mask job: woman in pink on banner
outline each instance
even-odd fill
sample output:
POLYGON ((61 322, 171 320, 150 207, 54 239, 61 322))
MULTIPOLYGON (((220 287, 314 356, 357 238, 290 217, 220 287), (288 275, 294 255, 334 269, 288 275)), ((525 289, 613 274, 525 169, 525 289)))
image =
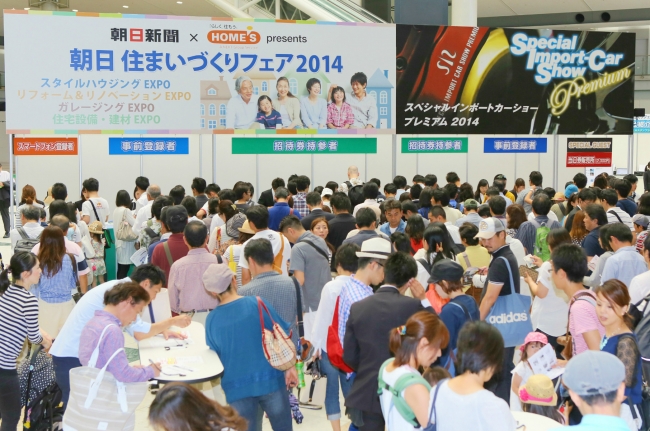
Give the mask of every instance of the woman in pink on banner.
POLYGON ((337 86, 332 86, 330 89, 330 100, 327 106, 327 128, 332 129, 349 129, 354 122, 354 115, 351 106, 347 103, 344 88, 337 86))

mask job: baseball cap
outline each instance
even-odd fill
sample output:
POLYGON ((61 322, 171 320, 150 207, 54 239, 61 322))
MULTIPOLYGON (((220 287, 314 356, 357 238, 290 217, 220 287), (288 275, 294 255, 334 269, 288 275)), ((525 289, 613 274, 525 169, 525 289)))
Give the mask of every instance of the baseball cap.
POLYGON ((645 215, 641 214, 637 214, 632 217, 632 222, 642 227, 647 228, 650 221, 645 215))
POLYGON ((463 204, 464 206, 464 208, 471 209, 478 209, 479 205, 479 203, 474 199, 469 198, 471 199, 466 199, 463 204))
POLYGON ((447 259, 443 259, 434 264, 431 270, 431 275, 427 283, 437 283, 443 280, 448 281, 459 281, 463 277, 464 271, 461 265, 453 260, 447 259))
POLYGON ((571 184, 567 186, 564 193, 564 196, 568 199, 570 196, 579 191, 578 187, 575 185, 571 184))
POLYGON ((168 224, 171 223, 186 221, 188 220, 188 215, 187 210, 183 205, 179 205, 168 206, 166 212, 166 220, 168 224))
POLYGON ((479 224, 479 233, 474 238, 490 239, 498 232, 505 231, 506 229, 504 223, 500 220, 494 217, 490 217, 482 220, 479 224))
POLYGON ((329 188, 325 188, 322 190, 321 197, 327 196, 329 196, 333 195, 333 191, 329 188))
POLYGON ((226 291, 231 284, 232 278, 235 275, 227 264, 211 264, 203 274, 202 279, 204 287, 207 291, 220 294, 226 291))
POLYGON ((507 180, 507 178, 502 174, 497 174, 494 178, 494 180, 507 180))
POLYGON ((391 244, 388 240, 381 238, 372 238, 363 242, 361 247, 361 251, 356 252, 357 257, 361 258, 363 257, 381 259, 387 259, 392 253, 391 244))
POLYGON ((585 396, 610 393, 618 389, 625 379, 625 367, 621 361, 617 356, 607 352, 588 350, 573 357, 568 363, 562 380, 566 386, 578 395, 585 396))

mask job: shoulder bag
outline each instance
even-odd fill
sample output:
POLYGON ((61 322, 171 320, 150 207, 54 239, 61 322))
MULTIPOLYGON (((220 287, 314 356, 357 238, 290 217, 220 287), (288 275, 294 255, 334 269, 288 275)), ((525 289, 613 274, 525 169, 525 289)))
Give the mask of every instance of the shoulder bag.
POLYGON ((283 329, 275 322, 263 301, 257 296, 258 309, 262 334, 262 347, 264 355, 271 366, 276 369, 282 371, 286 371, 295 365, 296 361, 296 348, 291 339, 291 331, 287 337, 283 329), (269 317, 272 324, 272 330, 266 330, 264 323, 264 311, 269 317))
POLYGON ((134 232, 131 226, 126 220, 126 209, 124 209, 122 218, 115 232, 116 239, 119 240, 131 242, 138 239, 138 235, 134 232))
POLYGON ((96 367, 101 342, 106 331, 112 325, 108 325, 103 331, 87 366, 73 368, 70 372, 70 398, 63 419, 63 430, 94 431, 98 430, 109 431, 134 430, 135 426, 135 410, 140 405, 146 394, 148 386, 148 382, 124 383, 120 382, 106 369, 112 360, 125 349, 121 348, 115 351, 101 370, 96 367))
POLYGON ((527 334, 533 331, 529 311, 531 304, 531 297, 516 293, 514 289, 514 282, 512 270, 508 261, 504 256, 498 257, 506 263, 509 275, 511 294, 504 296, 499 296, 487 316, 485 320, 499 330, 504 340, 504 347, 513 347, 522 344, 527 334))
POLYGON ((568 315, 566 335, 558 337, 557 340, 558 344, 563 345, 564 349, 562 350, 561 354, 566 360, 570 360, 574 355, 574 345, 571 334, 569 329, 570 325, 570 320, 571 308, 576 301, 580 300, 587 301, 595 307, 595 301, 593 302, 593 297, 589 294, 585 292, 581 292, 576 295, 570 302, 568 315), (590 297, 591 301, 588 298, 580 299, 585 296, 590 297))

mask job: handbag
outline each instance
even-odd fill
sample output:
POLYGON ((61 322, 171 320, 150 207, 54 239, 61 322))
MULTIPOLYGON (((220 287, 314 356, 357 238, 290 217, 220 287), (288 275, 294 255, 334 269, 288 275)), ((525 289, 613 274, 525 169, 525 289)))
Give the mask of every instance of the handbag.
POLYGON ((91 431, 101 430, 106 431, 133 430, 135 426, 135 411, 145 397, 148 387, 148 382, 124 383, 120 382, 106 369, 111 362, 124 348, 116 350, 101 369, 95 368, 99 353, 99 346, 108 327, 115 326, 111 324, 104 328, 87 366, 75 368, 70 371, 70 398, 63 419, 63 430, 78 431, 91 431))
POLYGON ((343 359, 343 347, 338 333, 339 323, 339 303, 340 295, 336 300, 332 322, 328 328, 327 339, 327 352, 330 362, 333 366, 346 373, 350 373, 355 371, 345 363, 343 359))
POLYGON ((44 391, 54 383, 56 382, 53 362, 51 357, 43 349, 42 345, 38 345, 32 352, 17 365, 17 370, 21 392, 21 406, 26 406, 40 395, 44 391))
POLYGON ((125 219, 127 210, 125 209, 123 212, 123 216, 121 221, 119 224, 115 233, 117 240, 127 241, 131 242, 137 240, 138 236, 133 230, 131 226, 125 219))
POLYGON ((485 320, 499 330, 504 340, 504 347, 514 347, 523 343, 527 334, 533 331, 532 324, 529 313, 531 302, 531 298, 527 296, 516 293, 514 289, 514 281, 511 267, 508 260, 502 256, 497 259, 503 259, 506 263, 508 270, 510 281, 511 295, 499 296, 487 316, 485 320))
POLYGON ((275 322, 263 301, 257 296, 258 308, 262 334, 262 346, 264 354, 267 360, 272 367, 281 371, 285 371, 296 365, 296 348, 291 339, 291 331, 288 337, 283 329, 275 322), (265 329, 263 312, 265 311, 270 318, 272 325, 272 330, 265 329))
MULTIPOLYGON (((561 354, 566 360, 570 360, 574 354, 574 349, 572 337, 569 330, 570 320, 571 306, 582 297, 586 296, 591 297, 588 293, 584 292, 577 294, 571 301, 569 308, 566 335, 558 337, 557 340, 558 344, 563 345, 564 347, 561 354)), ((588 302, 595 306, 595 303, 592 303, 593 299, 592 297, 592 301, 586 299, 582 299, 588 302)))

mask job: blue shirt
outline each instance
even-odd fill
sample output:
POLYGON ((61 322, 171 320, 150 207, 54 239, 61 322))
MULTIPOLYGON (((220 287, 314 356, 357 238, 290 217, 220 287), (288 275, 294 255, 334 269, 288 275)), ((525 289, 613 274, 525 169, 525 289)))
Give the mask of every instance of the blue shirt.
POLYGON ((576 431, 629 431, 629 428, 624 420, 619 417, 604 415, 591 414, 583 416, 580 424, 568 427, 568 428, 572 428, 576 431))
POLYGON ((282 126, 283 123, 281 115, 278 111, 274 110, 268 115, 263 112, 259 111, 256 118, 256 122, 264 125, 265 129, 276 129, 277 124, 282 126))
MULTIPOLYGON (((218 354, 224 367, 224 372, 221 382, 228 403, 246 398, 266 395, 279 390, 285 387, 284 373, 271 367, 264 355, 262 348, 262 340, 258 305, 256 297, 243 297, 225 304, 221 304, 215 309, 210 312, 206 320, 206 344, 218 354)), ((288 324, 281 319, 271 305, 266 305, 274 321, 278 324, 288 333, 288 324)), ((272 330, 272 324, 268 314, 264 311, 264 325, 266 329, 272 330)))
MULTIPOLYGON (((389 237, 391 236, 390 225, 391 224, 387 222, 387 223, 382 224, 379 228, 380 231, 389 237)), ((400 220, 400 222, 395 232, 401 232, 401 233, 405 232, 406 223, 404 220, 400 220)))
POLYGON ((428 219, 428 217, 429 211, 431 207, 430 205, 428 206, 423 206, 418 209, 418 212, 423 218, 428 219))
POLYGON ((279 225, 283 218, 289 215, 294 215, 300 219, 302 218, 299 212, 291 209, 287 202, 276 202, 273 207, 268 209, 269 217, 268 224, 268 228, 275 231, 279 231, 279 225))
POLYGON ((598 256, 602 255, 605 251, 599 244, 599 235, 600 225, 599 227, 589 232, 585 238, 583 239, 582 246, 587 256, 598 256))
POLYGON ((31 289, 35 296, 47 303, 62 303, 70 301, 72 298, 71 291, 76 287, 76 281, 71 260, 67 253, 63 257, 61 267, 57 273, 52 276, 49 270, 44 269, 38 284, 31 289))
POLYGON ((637 205, 632 200, 628 199, 622 199, 617 201, 616 206, 622 209, 632 217, 637 213, 637 205))
POLYGON ((327 102, 323 99, 319 97, 314 105, 307 96, 301 98, 300 102, 301 114, 301 118, 305 126, 305 127, 314 129, 325 128, 327 120, 327 102))
POLYGON ((618 279, 628 287, 631 281, 635 276, 646 272, 648 268, 643 257, 636 250, 635 245, 619 248, 612 256, 607 259, 601 277, 601 284, 612 279, 618 279))
MULTIPOLYGON (((642 402, 642 391, 643 379, 641 365, 641 358, 639 354, 636 360, 634 376, 631 387, 626 385, 625 392, 625 396, 630 398, 632 404, 637 405, 642 402)), ((610 338, 604 337, 601 343, 601 351, 607 352, 617 356, 618 345, 622 334, 619 334, 610 338)), ((630 335, 636 340, 636 336, 634 334, 627 334, 622 339, 629 338, 630 335)))
POLYGON ((464 324, 469 321, 480 321, 480 312, 475 300, 471 296, 465 295, 460 295, 443 306, 440 315, 441 320, 442 320, 449 332, 449 342, 447 347, 443 349, 438 363, 443 366, 447 363, 449 352, 457 348, 458 335, 464 324), (464 306, 467 310, 471 319, 469 319, 460 305, 464 306))

